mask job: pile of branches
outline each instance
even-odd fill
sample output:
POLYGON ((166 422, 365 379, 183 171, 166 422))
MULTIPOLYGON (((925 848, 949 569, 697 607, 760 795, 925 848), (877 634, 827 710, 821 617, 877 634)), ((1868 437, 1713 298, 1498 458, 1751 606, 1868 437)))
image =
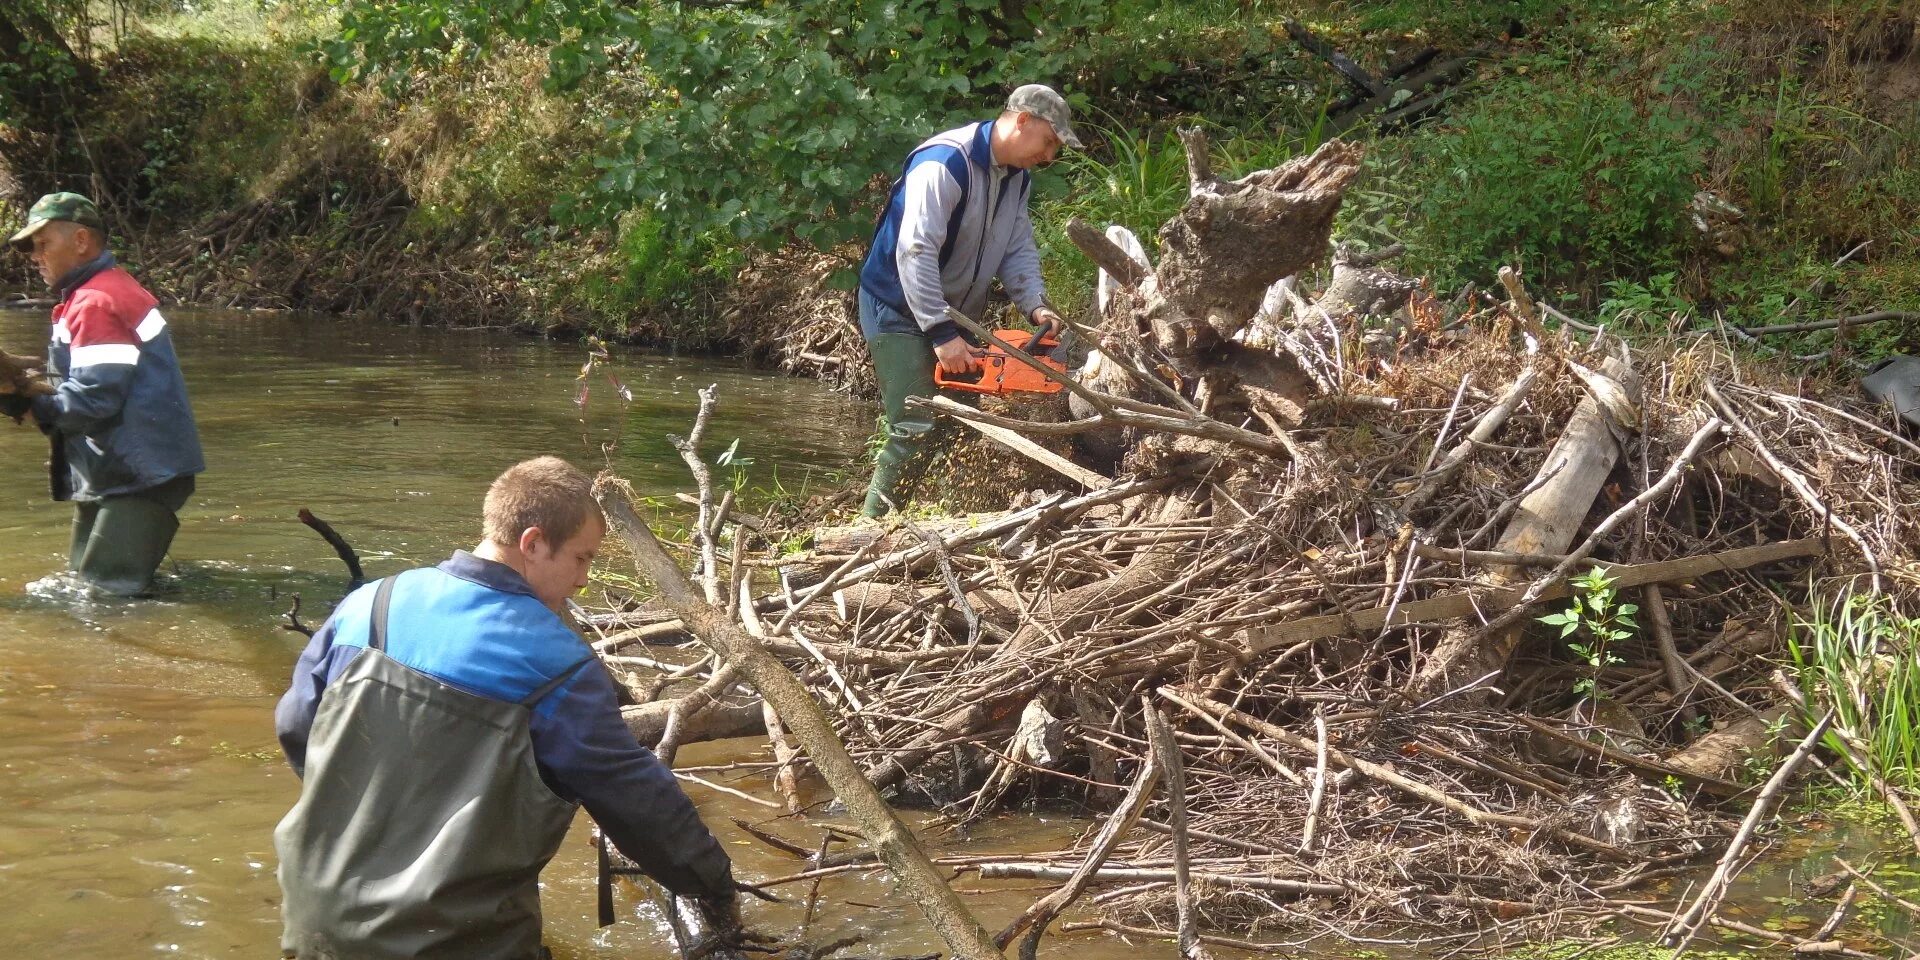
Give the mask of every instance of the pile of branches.
POLYGON ((858 323, 853 292, 832 289, 828 277, 850 265, 838 254, 784 249, 755 255, 723 293, 720 311, 727 338, 757 352, 756 360, 768 362, 787 373, 815 377, 860 396, 874 396, 877 390, 858 323))
MULTIPOLYGON (((1706 928, 1854 956, 1846 944, 1750 927, 1714 911, 1730 880, 1764 843, 1760 828, 1824 731, 1819 706, 1775 670, 1786 610, 1831 576, 1899 595, 1919 588, 1920 452, 1886 414, 1847 395, 1815 399, 1809 381, 1742 361, 1710 336, 1630 348, 1550 319, 1510 270, 1499 298, 1469 291, 1444 302, 1374 258, 1336 250, 1329 284, 1310 301, 1297 276, 1323 262, 1339 197, 1358 170, 1358 149, 1334 141, 1312 156, 1229 183, 1214 178, 1195 135, 1188 209, 1163 229, 1157 268, 1120 234, 1070 231, 1109 276, 1096 358, 1065 390, 1073 415, 1054 422, 1016 421, 936 398, 930 409, 991 427, 1009 448, 1057 470, 1060 490, 1024 492, 1004 512, 816 528, 805 554, 780 553, 796 531, 734 513, 704 481, 691 549, 712 614, 736 624, 801 678, 870 782, 901 801, 937 805, 956 829, 1016 803, 1078 808, 1100 823, 1077 847, 1047 855, 968 858, 965 870, 1061 883, 998 938, 1029 956, 1062 909, 1089 894, 1107 929, 1177 938, 1188 957, 1212 943, 1280 949, 1330 935, 1435 943, 1569 934, 1610 918, 1645 923, 1679 944, 1706 928), (1648 899, 1658 882, 1703 872, 1721 866, 1685 905, 1648 899), (1026 436, 1076 438, 1076 462, 1051 463, 1026 436)), ((673 660, 672 675, 637 680, 633 718, 665 716, 668 741, 712 703, 753 704, 722 657, 674 658, 637 645, 672 643, 691 622, 644 607, 594 618, 617 667, 673 660), (676 683, 700 684, 692 697, 660 699, 676 683)), ((796 810, 804 759, 761 717, 776 747, 776 788, 796 810)))

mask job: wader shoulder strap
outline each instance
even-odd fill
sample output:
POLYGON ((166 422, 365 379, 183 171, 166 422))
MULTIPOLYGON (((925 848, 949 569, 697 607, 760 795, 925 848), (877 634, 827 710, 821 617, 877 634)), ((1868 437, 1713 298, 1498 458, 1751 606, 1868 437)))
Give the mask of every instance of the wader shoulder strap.
POLYGON ((557 675, 520 701, 520 705, 530 708, 563 684, 587 664, 596 660, 594 656, 590 655, 567 667, 557 675))
POLYGON ((390 601, 397 575, 383 579, 377 588, 372 607, 370 625, 369 648, 384 653, 386 649, 388 612, 390 601))

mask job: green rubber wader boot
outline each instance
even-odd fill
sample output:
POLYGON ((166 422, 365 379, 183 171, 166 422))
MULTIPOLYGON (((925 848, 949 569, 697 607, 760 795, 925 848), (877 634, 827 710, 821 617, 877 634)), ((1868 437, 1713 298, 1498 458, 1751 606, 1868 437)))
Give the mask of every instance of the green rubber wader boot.
POLYGON ((907 411, 906 404, 908 397, 928 397, 936 392, 933 378, 935 363, 931 341, 920 335, 882 333, 867 342, 874 362, 886 424, 886 440, 875 459, 875 469, 862 510, 863 516, 878 517, 888 513, 890 500, 897 506, 896 487, 907 463, 933 426, 932 419, 923 413, 907 411))
POLYGON ((95 501, 77 502, 70 549, 70 567, 97 590, 120 596, 138 596, 149 591, 156 570, 166 555, 179 525, 176 515, 194 491, 193 476, 175 478, 151 489, 95 501))

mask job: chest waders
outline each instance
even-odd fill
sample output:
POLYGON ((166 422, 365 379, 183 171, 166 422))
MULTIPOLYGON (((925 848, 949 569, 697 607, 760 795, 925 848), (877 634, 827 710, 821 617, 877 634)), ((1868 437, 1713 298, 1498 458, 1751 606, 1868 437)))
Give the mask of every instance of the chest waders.
POLYGON ((376 589, 367 648, 325 692, 311 729, 302 796, 274 833, 284 900, 283 956, 312 960, 533 960, 543 955, 537 877, 562 843, 577 807, 553 794, 538 774, 528 727, 531 708, 588 662, 584 658, 516 704, 460 691, 386 657, 387 614, 395 576, 376 589))

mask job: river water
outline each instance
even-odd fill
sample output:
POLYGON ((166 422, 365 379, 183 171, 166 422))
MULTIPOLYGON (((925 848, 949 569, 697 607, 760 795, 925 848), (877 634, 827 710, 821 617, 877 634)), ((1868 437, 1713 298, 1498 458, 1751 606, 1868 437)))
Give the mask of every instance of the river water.
MULTIPOLYGON (((179 310, 170 316, 210 462, 181 526, 158 600, 86 603, 43 598, 28 585, 64 565, 70 507, 45 499, 44 442, 36 431, 0 420, 0 708, 0 957, 277 957, 278 899, 270 832, 299 789, 279 754, 270 716, 304 638, 278 627, 295 594, 315 624, 345 590, 345 572, 328 547, 294 518, 302 506, 329 520, 358 547, 371 577, 438 560, 475 542, 484 486, 506 464, 551 452, 590 468, 617 436, 615 467, 644 494, 666 497, 691 485, 665 434, 688 429, 700 386, 716 382, 722 399, 706 445, 715 454, 737 439, 752 484, 794 486, 853 463, 873 425, 873 410, 811 382, 750 372, 725 362, 638 354, 617 356, 613 370, 634 395, 623 419, 610 382, 595 380, 584 427, 573 401, 583 348, 494 333, 411 329, 326 318, 179 310)), ((596 931, 593 863, 583 816, 544 879, 549 941, 558 958, 673 956, 631 889, 622 894, 624 923, 596 931)), ((875 877, 828 882, 814 933, 862 933, 880 955, 935 950, 918 912, 875 877)), ((730 817, 769 822, 776 812, 694 784, 688 788, 748 879, 763 879, 800 869, 733 826, 730 817)), ((0 343, 15 353, 40 353, 47 328, 42 313, 0 309, 0 343)), ((741 741, 688 747, 681 765, 764 759, 762 743, 741 741)), ((991 842, 999 829, 1030 845, 1036 832, 1063 841, 1078 827, 1008 817, 975 836, 991 842)), ((748 916, 778 933, 792 932, 799 910, 749 905, 748 916)), ((990 916, 1008 915, 1035 895, 1028 890, 983 898, 990 916)), ((789 819, 770 827, 811 845, 819 830, 789 819)), ((765 797, 765 782, 747 777, 736 786, 765 797)))

